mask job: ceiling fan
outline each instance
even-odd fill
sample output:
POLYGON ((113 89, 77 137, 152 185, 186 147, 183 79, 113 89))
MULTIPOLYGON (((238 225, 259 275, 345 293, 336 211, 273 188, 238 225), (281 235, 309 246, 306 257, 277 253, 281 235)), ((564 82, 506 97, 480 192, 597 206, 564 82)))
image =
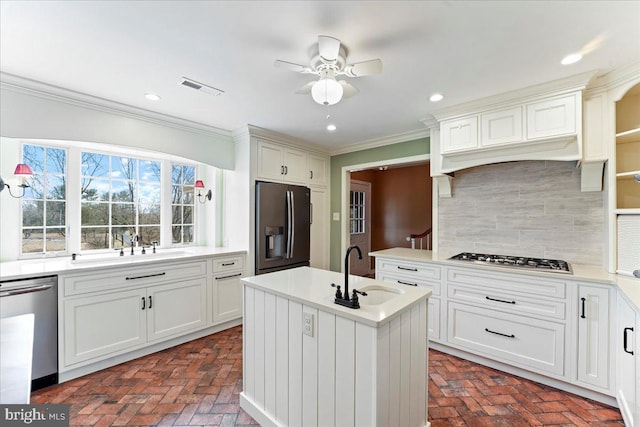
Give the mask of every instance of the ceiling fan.
POLYGON ((318 39, 317 52, 311 59, 310 66, 306 66, 276 59, 274 66, 305 74, 314 74, 321 77, 317 80, 311 81, 297 90, 298 95, 311 93, 313 100, 322 105, 332 105, 338 102, 344 97, 349 97, 358 93, 358 89, 344 80, 336 80, 337 76, 357 77, 378 74, 382 73, 382 62, 379 58, 351 64, 346 64, 346 50, 341 44, 340 40, 333 37, 320 35, 318 39))

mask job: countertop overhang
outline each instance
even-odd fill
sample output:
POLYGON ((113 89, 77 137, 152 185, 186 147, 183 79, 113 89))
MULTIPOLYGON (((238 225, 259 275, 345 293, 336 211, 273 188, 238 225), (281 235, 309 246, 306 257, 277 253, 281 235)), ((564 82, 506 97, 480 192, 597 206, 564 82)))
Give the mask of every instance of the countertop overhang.
POLYGON ((366 295, 360 298, 361 309, 351 309, 334 304, 335 288, 331 287, 331 282, 343 287, 344 275, 340 273, 308 267, 300 267, 267 274, 243 278, 244 285, 286 298, 318 309, 374 327, 378 327, 390 321, 408 308, 431 296, 431 291, 424 288, 393 284, 357 276, 349 276, 349 286, 351 290, 364 288, 366 286, 381 286, 402 291, 402 293, 388 301, 377 305, 366 305, 366 295))

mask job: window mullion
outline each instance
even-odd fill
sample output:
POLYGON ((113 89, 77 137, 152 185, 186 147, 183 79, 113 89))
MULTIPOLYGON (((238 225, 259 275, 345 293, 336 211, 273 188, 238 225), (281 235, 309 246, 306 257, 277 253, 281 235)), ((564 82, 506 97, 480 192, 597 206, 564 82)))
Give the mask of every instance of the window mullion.
POLYGON ((69 236, 68 241, 68 252, 80 252, 81 248, 80 242, 81 238, 81 162, 80 148, 75 147, 69 147, 68 152, 66 197, 67 199, 67 232, 69 236))

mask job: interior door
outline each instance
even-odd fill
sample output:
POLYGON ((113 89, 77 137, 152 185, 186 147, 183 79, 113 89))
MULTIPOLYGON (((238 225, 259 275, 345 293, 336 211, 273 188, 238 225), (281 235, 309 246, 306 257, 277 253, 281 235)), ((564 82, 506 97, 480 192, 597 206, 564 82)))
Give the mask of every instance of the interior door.
POLYGON ((372 274, 370 258, 368 255, 371 249, 371 183, 357 180, 351 180, 350 187, 350 198, 349 202, 350 210, 350 245, 356 245, 362 250, 363 259, 360 261, 353 251, 350 260, 350 274, 364 276, 362 275, 372 274))

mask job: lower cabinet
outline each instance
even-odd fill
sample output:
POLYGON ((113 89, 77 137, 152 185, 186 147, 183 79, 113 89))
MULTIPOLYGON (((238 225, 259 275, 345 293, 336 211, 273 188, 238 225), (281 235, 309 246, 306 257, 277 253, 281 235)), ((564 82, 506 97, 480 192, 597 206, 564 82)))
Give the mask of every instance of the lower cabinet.
POLYGON ((212 297, 213 313, 213 323, 216 324, 235 319, 242 316, 242 286, 240 281, 244 274, 241 270, 236 272, 225 272, 214 276, 212 297))
POLYGON ((127 291, 121 291, 100 295, 69 298, 64 300, 64 364, 68 365, 132 349, 153 341, 199 329, 206 325, 206 277, 185 281, 127 291))
POLYGON ((611 287, 578 284, 578 315, 576 320, 577 324, 578 345, 577 356, 577 381, 587 384, 608 389, 610 384, 610 361, 609 356, 610 348, 609 331, 610 327, 609 314, 610 299, 609 294, 611 287))
POLYGON ((638 328, 640 324, 640 316, 622 296, 618 295, 617 303, 618 315, 615 344, 617 388, 616 393, 616 398, 627 427, 640 426, 640 404, 638 400, 640 396, 640 361, 640 334, 638 328))

